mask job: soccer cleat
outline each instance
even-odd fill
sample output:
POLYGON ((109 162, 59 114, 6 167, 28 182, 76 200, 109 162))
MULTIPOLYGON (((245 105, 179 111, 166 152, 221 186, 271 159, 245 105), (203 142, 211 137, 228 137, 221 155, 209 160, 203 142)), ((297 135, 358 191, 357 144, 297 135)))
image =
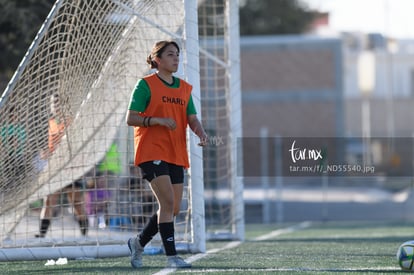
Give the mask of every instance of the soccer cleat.
POLYGON ((54 263, 57 265, 66 265, 68 262, 67 258, 60 258, 54 263))
POLYGON ((174 268, 190 268, 193 266, 189 263, 188 263, 185 261, 180 257, 176 255, 174 256, 168 256, 167 263, 167 267, 174 268))
POLYGON ((131 260, 130 260, 132 268, 138 268, 142 266, 142 254, 144 250, 144 249, 139 242, 138 238, 134 237, 136 238, 130 238, 128 241, 128 246, 131 253, 131 260))
POLYGON ((47 263, 46 261, 45 266, 48 266, 55 265, 55 261, 52 259, 48 260, 47 259, 47 263))

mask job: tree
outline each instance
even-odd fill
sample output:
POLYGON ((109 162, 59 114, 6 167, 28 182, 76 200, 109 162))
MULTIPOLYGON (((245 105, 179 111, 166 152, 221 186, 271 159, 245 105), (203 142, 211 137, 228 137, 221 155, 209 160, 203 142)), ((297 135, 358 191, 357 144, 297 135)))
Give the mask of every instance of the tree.
MULTIPOLYGON (((0 21, 0 91, 4 90, 5 83, 10 79, 41 26, 52 7, 55 0, 22 0, 16 1, 4 0, 0 0, 0 9, 2 13, 0 21)), ((308 10, 299 0, 240 0, 240 31, 241 35, 289 34, 302 33, 313 19, 316 13, 308 10)), ((215 8, 214 2, 219 0, 205 0, 198 9, 207 9, 209 16, 203 18, 199 18, 200 22, 213 25, 219 24, 223 24, 223 18, 219 16, 224 12, 221 7, 215 8)), ((200 29, 200 34, 206 35, 210 35, 214 34, 214 28, 207 28, 205 29, 200 29)))
POLYGON ((260 35, 283 34, 296 34, 303 33, 316 16, 315 12, 311 11, 301 2, 297 0, 240 0, 240 35, 260 35))
MULTIPOLYGON (((0 20, 0 78, 9 80, 19 64, 52 7, 55 0, 22 0, 16 1, 4 0, 0 0, 0 9, 2 13, 0 20)), ((0 88, 4 89, 4 83, 0 88)))

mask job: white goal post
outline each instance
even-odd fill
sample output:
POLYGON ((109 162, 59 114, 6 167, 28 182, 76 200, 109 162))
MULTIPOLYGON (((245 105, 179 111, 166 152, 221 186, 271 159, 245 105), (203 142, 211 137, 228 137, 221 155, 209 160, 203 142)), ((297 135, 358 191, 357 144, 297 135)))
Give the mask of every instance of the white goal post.
MULTIPOLYGON (((200 117, 214 136, 226 134, 226 144, 220 147, 213 144, 202 151, 193 135, 189 134, 190 168, 184 190, 182 209, 176 220, 177 248, 194 253, 205 252, 206 232, 230 232, 230 238, 243 239, 244 231, 242 183, 236 169, 241 157, 237 152, 235 139, 241 136, 241 108, 238 27, 238 1, 224 0, 209 1, 175 0, 157 1, 135 0, 57 0, 0 99, 0 190, 0 261, 46 259, 63 257, 72 258, 88 258, 125 256, 129 254, 126 242, 128 238, 137 234, 155 210, 156 204, 148 185, 142 178, 139 170, 133 166, 133 144, 132 129, 126 126, 125 115, 130 96, 138 79, 149 73, 146 59, 155 41, 173 38, 181 47, 181 64, 177 75, 193 84, 193 98, 200 117), (51 98, 58 93, 65 118, 64 135, 51 155, 44 156, 48 146, 48 121, 51 116, 51 98), (83 186, 82 193, 88 213, 89 228, 87 235, 82 235, 69 199, 63 188, 75 182, 83 186), (45 238, 38 238, 40 209, 45 196, 59 191, 59 205, 56 209, 45 238), (210 164, 222 165, 218 151, 224 153, 227 170, 222 188, 209 184, 224 175, 211 170, 210 164), (212 10, 220 12, 224 20, 219 24, 202 25, 200 18, 213 18, 212 10), (215 202, 215 211, 208 211, 211 193, 224 192, 228 197, 215 202), (106 193, 99 214, 91 194, 106 193), (202 32, 206 28, 215 29, 212 34, 202 32), (225 125, 213 125, 212 121, 225 122, 225 125), (212 151, 216 157, 205 158, 212 151), (206 117, 216 111, 216 117, 206 117)), ((156 237, 146 249, 145 253, 159 253, 162 249, 160 239, 156 237)))

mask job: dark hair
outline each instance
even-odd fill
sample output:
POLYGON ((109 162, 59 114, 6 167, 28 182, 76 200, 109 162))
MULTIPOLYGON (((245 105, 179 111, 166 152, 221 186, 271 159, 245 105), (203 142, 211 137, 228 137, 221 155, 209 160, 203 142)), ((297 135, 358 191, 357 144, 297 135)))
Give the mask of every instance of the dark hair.
POLYGON ((50 107, 52 116, 56 116, 57 114, 57 110, 61 104, 60 103, 60 97, 58 93, 53 93, 50 99, 50 107))
POLYGON ((158 65, 154 60, 155 57, 161 57, 162 54, 167 46, 172 45, 174 45, 177 49, 179 53, 180 50, 178 45, 175 41, 169 40, 162 40, 164 41, 160 41, 156 42, 152 49, 151 53, 147 58, 147 63, 150 65, 151 69, 155 69, 159 66, 158 65))

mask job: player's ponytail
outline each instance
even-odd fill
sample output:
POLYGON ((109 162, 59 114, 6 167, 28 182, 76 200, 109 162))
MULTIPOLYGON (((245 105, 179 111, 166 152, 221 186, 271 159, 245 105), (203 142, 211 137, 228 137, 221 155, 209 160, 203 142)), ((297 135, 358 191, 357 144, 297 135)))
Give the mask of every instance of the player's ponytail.
POLYGON ((147 58, 147 60, 146 60, 148 64, 149 64, 151 69, 155 69, 159 66, 158 65, 153 59, 151 53, 147 58))

